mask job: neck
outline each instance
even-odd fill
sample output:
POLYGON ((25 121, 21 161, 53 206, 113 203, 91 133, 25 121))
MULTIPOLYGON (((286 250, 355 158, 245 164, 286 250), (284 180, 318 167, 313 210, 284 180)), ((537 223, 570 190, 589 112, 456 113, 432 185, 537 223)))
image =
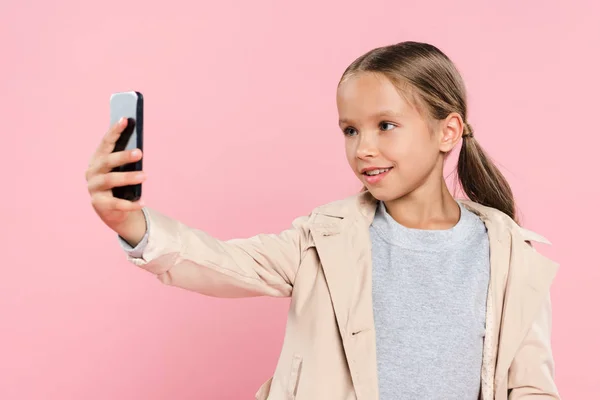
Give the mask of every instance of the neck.
POLYGON ((449 229, 458 223, 460 216, 460 209, 456 201, 448 189, 443 177, 440 182, 426 184, 407 194, 399 198, 385 202, 386 209, 393 219, 405 227, 417 229, 449 229))

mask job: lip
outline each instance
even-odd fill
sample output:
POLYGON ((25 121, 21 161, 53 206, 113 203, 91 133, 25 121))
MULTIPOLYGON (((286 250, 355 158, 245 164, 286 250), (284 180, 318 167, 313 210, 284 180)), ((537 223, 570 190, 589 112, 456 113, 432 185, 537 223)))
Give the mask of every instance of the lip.
POLYGON ((360 173, 363 174, 370 171, 380 169, 384 169, 391 168, 393 167, 378 167, 374 166, 376 167, 366 167, 360 170, 360 173))

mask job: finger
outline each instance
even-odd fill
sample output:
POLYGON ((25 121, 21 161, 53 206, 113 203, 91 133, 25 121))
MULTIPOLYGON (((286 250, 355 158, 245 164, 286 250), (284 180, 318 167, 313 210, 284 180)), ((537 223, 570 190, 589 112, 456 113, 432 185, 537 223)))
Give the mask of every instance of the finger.
POLYGON ((107 195, 98 194, 98 195, 92 197, 92 203, 94 207, 98 210, 102 212, 119 211, 125 211, 123 212, 139 210, 143 208, 145 204, 142 199, 135 201, 131 201, 123 199, 111 197, 107 195))
POLYGON ((122 117, 121 119, 111 126, 104 136, 101 142, 96 151, 95 155, 110 154, 114 149, 115 145, 121 134, 127 125, 127 118, 122 117))
POLYGON ((143 208, 145 204, 144 204, 143 200, 140 199, 136 201, 132 201, 116 198, 112 198, 112 205, 113 209, 121 211, 132 211, 139 210, 143 208))
POLYGON ((106 191, 116 187, 139 184, 146 180, 146 176, 144 172, 140 171, 136 171, 134 172, 112 172, 104 174, 98 174, 92 177, 88 182, 88 190, 90 193, 106 191))
POLYGON ((107 173, 111 171, 115 168, 126 164, 139 161, 142 157, 142 151, 139 149, 135 149, 131 150, 126 150, 108 154, 106 155, 100 155, 92 161, 86 173, 86 180, 97 174, 107 173))

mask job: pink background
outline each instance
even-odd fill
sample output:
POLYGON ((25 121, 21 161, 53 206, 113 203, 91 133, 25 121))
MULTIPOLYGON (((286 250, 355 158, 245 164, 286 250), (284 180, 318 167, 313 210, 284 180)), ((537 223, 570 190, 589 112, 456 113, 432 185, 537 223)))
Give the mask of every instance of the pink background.
POLYGON ((555 244, 538 249, 562 264, 554 289, 554 342, 558 385, 565 399, 600 398, 597 361, 600 357, 598 229, 598 122, 600 10, 597 1, 406 2, 303 1, 158 2, 116 0, 97 2, 67 1, 4 1, 0 7, 0 108, 2 136, 0 226, 2 276, 0 283, 0 399, 248 399, 272 373, 282 341, 288 300, 276 299, 221 300, 163 286, 151 275, 126 262, 115 235, 98 220, 89 204, 84 174, 90 156, 108 125, 108 100, 113 91, 140 90, 146 98, 145 201, 153 207, 224 239, 286 229, 294 218, 323 203, 356 192, 360 186, 345 163, 342 135, 336 125, 335 86, 346 65, 371 48, 406 40, 428 41, 438 46, 454 60, 464 74, 470 97, 470 120, 481 143, 500 164, 512 184, 527 227, 545 235, 555 244))

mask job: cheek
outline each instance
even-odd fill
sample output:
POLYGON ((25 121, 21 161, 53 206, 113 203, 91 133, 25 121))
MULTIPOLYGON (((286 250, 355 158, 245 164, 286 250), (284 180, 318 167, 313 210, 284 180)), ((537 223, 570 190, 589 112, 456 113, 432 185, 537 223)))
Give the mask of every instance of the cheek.
POLYGON ((414 151, 416 144, 413 139, 405 135, 400 137, 393 135, 389 135, 382 140, 380 148, 381 154, 384 158, 396 164, 401 167, 403 166, 410 165, 418 158, 414 151))
POLYGON ((345 150, 347 161, 353 168, 356 164, 355 149, 350 141, 346 140, 345 143, 345 150))
POLYGON ((399 173, 406 176, 414 175, 418 175, 425 170, 428 170, 435 161, 435 157, 437 153, 433 147, 431 142, 420 138, 412 138, 411 140, 407 140, 403 143, 390 144, 387 146, 386 157, 394 162, 398 165, 399 173))

